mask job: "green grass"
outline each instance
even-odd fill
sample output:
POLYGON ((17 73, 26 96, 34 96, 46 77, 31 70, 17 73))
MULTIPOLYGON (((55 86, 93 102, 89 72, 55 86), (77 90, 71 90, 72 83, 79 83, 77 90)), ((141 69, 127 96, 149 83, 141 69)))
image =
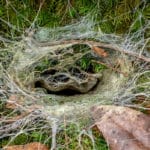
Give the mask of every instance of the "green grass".
MULTIPOLYGON (((79 145, 79 135, 81 131, 82 128, 81 127, 76 125, 76 124, 71 123, 64 126, 62 126, 60 131, 58 132, 56 137, 57 149, 62 150, 74 150, 82 148, 79 145)), ((28 133, 22 133, 17 135, 13 140, 10 137, 2 139, 0 143, 0 147, 6 146, 8 142, 10 146, 11 145, 21 145, 26 144, 32 142, 40 142, 47 145, 49 147, 50 147, 52 139, 51 138, 51 134, 48 130, 48 132, 44 132, 36 130, 28 133), (10 142, 11 139, 12 141, 10 142)), ((80 142, 81 145, 84 150, 93 150, 94 148, 97 150, 108 150, 108 147, 105 141, 101 135, 100 134, 98 130, 93 130, 92 133, 94 141, 94 146, 92 140, 87 135, 83 134, 80 138, 81 141, 80 142)))
POLYGON ((60 0, 57 1, 53 0, 52 1, 46 0, 42 5, 41 1, 32 1, 28 0, 20 1, 19 0, 9 1, 1 0, 0 5, 0 18, 1 18, 0 22, 1 34, 7 37, 14 37, 19 35, 23 33, 28 27, 32 26, 33 28, 42 27, 52 27, 62 26, 77 21, 82 17, 87 15, 91 13, 91 17, 98 22, 97 25, 101 27, 102 31, 109 33, 117 32, 118 33, 122 33, 129 29, 133 21, 133 20, 137 19, 137 20, 132 28, 133 32, 137 31, 141 26, 145 24, 144 18, 149 19, 150 8, 147 0, 146 6, 143 10, 144 3, 139 0, 135 0, 134 2, 130 0, 110 0, 106 1, 102 0, 95 1, 85 0, 75 0, 77 1, 72 0, 68 1, 60 0), (32 24, 36 16, 41 4, 42 6, 39 12, 38 16, 33 24, 32 24), (8 21, 8 25, 1 20, 8 21), (138 19, 139 15, 143 15, 143 17, 138 19))
POLYGON ((148 82, 150 82, 150 72, 147 72, 143 74, 139 77, 138 78, 136 82, 137 85, 140 84, 148 82))

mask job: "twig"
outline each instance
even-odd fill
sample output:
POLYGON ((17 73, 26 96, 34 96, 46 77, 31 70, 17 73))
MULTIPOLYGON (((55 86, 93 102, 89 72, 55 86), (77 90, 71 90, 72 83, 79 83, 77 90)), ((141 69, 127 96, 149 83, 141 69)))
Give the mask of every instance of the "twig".
POLYGON ((113 50, 118 51, 125 54, 132 56, 147 62, 150 62, 150 58, 146 57, 142 55, 140 55, 137 53, 125 50, 121 48, 116 45, 101 43, 102 42, 97 42, 89 40, 64 40, 66 41, 62 41, 48 42, 38 43, 38 46, 43 47, 48 46, 52 46, 62 44, 70 44, 68 43, 77 44, 86 44, 90 46, 92 48, 93 46, 97 46, 105 48, 109 48, 113 50))
POLYGON ((30 27, 29 28, 29 32, 31 28, 32 30, 32 28, 35 24, 35 22, 36 22, 41 10, 43 5, 45 1, 46 0, 43 0, 40 4, 37 14, 34 19, 30 27))
POLYGON ((98 61, 92 60, 92 62, 93 62, 104 65, 105 66, 113 70, 114 71, 115 71, 122 74, 126 77, 128 77, 128 74, 117 69, 105 63, 98 61))
POLYGON ((51 150, 56 150, 56 137, 58 125, 57 124, 57 120, 53 119, 55 120, 52 120, 52 126, 51 124, 52 132, 52 139, 51 150))

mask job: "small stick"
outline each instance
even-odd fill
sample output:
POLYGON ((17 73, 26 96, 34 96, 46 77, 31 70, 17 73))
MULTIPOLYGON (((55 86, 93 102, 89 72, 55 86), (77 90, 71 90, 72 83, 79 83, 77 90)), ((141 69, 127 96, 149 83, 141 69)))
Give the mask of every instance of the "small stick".
POLYGON ((97 42, 98 41, 85 40, 81 39, 83 40, 66 40, 62 41, 48 42, 38 43, 39 48, 40 47, 51 46, 63 44, 86 44, 90 46, 91 47, 100 47, 109 48, 113 50, 118 51, 123 53, 137 58, 142 60, 146 62, 150 62, 150 58, 144 56, 134 52, 128 51, 125 50, 120 47, 119 47, 116 45, 109 44, 105 43, 97 42))
POLYGON ((126 77, 128 77, 128 74, 117 69, 109 65, 108 65, 105 63, 98 61, 93 60, 93 62, 95 62, 99 64, 101 64, 113 70, 114 71, 122 74, 126 77))

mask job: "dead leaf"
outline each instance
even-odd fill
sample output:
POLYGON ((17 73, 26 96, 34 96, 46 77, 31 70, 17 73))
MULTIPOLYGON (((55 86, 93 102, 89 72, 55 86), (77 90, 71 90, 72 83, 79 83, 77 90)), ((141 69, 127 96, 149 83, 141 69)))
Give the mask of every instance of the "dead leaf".
POLYGON ((5 148, 2 149, 6 150, 49 150, 48 147, 45 146, 45 145, 38 142, 32 142, 34 143, 30 143, 25 145, 19 145, 9 146, 5 148))
POLYGON ((107 57, 108 55, 108 53, 103 49, 96 46, 93 46, 92 49, 96 54, 103 57, 107 57))
POLYGON ((107 106, 103 105, 101 106, 96 106, 92 107, 91 112, 92 110, 92 115, 96 122, 96 124, 100 131, 103 135, 111 149, 112 150, 149 150, 150 148, 150 117, 140 112, 126 107, 116 106, 107 106))

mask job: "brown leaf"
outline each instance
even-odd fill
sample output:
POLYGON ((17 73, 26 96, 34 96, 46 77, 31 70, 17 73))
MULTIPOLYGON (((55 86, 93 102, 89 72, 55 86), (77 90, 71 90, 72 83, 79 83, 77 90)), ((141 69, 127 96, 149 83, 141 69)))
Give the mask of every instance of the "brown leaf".
POLYGON ((38 142, 32 142, 34 143, 30 143, 25 145, 19 145, 9 146, 3 149, 6 150, 49 150, 45 145, 38 142))
POLYGON ((107 51, 106 53, 105 50, 96 46, 93 46, 92 49, 96 54, 103 57, 107 57, 108 55, 107 51))
POLYGON ((97 126, 110 146, 111 150, 149 150, 150 148, 150 117, 142 113, 132 109, 126 107, 114 106, 107 106, 103 105, 101 106, 96 106, 91 108, 93 118, 95 119, 96 123, 97 126))

